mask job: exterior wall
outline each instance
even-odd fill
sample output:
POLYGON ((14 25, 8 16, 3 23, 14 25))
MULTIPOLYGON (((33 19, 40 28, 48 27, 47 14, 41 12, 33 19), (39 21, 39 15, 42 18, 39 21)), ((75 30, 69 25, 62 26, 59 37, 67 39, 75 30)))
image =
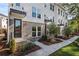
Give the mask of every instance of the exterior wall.
POLYGON ((4 18, 2 20, 2 27, 3 29, 7 29, 7 20, 8 19, 4 18))
POLYGON ((0 15, 0 28, 3 29, 7 29, 7 16, 4 16, 0 15))
MULTIPOLYGON (((53 17, 56 18, 54 19, 56 24, 60 23, 58 22, 61 21, 62 20, 64 24, 67 20, 66 17, 66 13, 64 9, 62 8, 61 4, 57 4, 53 3, 51 4, 54 5, 54 11, 50 10, 50 4, 48 3, 26 3, 28 4, 24 3, 19 4, 22 5, 20 7, 16 6, 16 5, 15 3, 13 7, 10 7, 18 10, 25 11, 27 14, 24 21, 36 22, 37 23, 44 23, 44 16, 45 14, 48 18, 49 19, 53 19, 53 17), (36 9, 40 9, 41 17, 41 19, 33 17, 32 16, 32 7, 35 7, 36 9), (62 14, 62 16, 60 15, 58 15, 58 7, 61 11, 62 10, 63 13, 64 11, 64 18, 62 14), (46 7, 43 6, 46 4, 46 7), (24 10, 21 9, 24 8, 24 10), (59 5, 60 5, 60 6, 59 7, 59 5), (26 20, 26 19, 27 19, 28 20, 26 20), (58 20, 59 20, 59 21, 58 21, 58 20)), ((61 13, 61 12, 60 12, 60 13, 61 13)))

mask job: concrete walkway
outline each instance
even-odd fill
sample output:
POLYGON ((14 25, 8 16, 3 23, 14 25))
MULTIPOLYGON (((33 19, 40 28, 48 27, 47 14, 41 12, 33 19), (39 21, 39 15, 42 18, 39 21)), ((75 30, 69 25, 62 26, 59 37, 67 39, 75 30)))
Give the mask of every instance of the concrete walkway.
POLYGON ((79 36, 75 36, 75 37, 70 38, 72 39, 64 40, 63 42, 54 44, 48 46, 36 41, 35 44, 41 47, 41 49, 36 51, 29 54, 27 55, 30 56, 47 56, 52 53, 65 46, 75 41, 78 37, 79 36))

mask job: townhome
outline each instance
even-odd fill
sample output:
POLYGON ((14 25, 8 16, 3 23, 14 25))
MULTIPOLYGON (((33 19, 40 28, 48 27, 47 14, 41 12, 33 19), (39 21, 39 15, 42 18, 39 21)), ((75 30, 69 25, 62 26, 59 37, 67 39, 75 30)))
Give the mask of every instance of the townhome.
POLYGON ((5 15, 0 13, 0 33, 3 33, 4 30, 7 30, 7 16, 5 16, 5 15))
POLYGON ((9 21, 8 26, 9 24, 8 31, 8 41, 14 38, 15 38, 16 42, 20 42, 27 41, 27 42, 37 40, 44 34, 46 33, 44 33, 45 31, 45 24, 44 20, 47 19, 48 20, 52 20, 52 22, 53 22, 58 26, 60 26, 61 32, 60 30, 61 33, 60 34, 62 35, 62 31, 65 25, 66 27, 67 23, 67 15, 65 11, 65 7, 64 9, 63 6, 61 4, 49 3, 12 3, 10 4, 9 5, 9 21))

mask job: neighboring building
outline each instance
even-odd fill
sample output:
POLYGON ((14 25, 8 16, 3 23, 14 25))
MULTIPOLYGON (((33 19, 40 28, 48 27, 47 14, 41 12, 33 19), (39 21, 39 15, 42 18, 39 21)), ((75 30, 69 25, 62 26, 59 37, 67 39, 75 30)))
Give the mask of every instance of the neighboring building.
POLYGON ((3 30, 7 30, 7 16, 6 16, 2 14, 0 14, 0 33, 3 33, 3 30))
POLYGON ((58 26, 63 26, 64 27, 67 23, 67 15, 65 11, 65 10, 61 4, 57 4, 53 3, 52 4, 48 3, 20 3, 22 4, 18 3, 13 3, 9 4, 9 9, 10 7, 9 12, 9 26, 8 31, 9 29, 8 33, 9 35, 8 36, 9 40, 13 38, 17 39, 16 40, 16 42, 20 42, 28 40, 39 40, 36 38, 40 38, 44 33, 44 26, 45 28, 44 21, 46 19, 51 20, 58 26))

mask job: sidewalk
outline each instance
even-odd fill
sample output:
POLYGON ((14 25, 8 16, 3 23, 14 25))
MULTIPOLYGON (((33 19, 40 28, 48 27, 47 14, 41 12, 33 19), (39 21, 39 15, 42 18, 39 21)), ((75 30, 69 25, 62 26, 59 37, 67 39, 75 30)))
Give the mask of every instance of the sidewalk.
POLYGON ((36 51, 29 54, 27 55, 30 56, 47 56, 52 53, 65 46, 75 41, 78 37, 79 36, 75 36, 75 37, 70 38, 72 39, 64 40, 63 42, 50 45, 51 46, 48 46, 36 41, 35 44, 41 47, 41 49, 36 51))

